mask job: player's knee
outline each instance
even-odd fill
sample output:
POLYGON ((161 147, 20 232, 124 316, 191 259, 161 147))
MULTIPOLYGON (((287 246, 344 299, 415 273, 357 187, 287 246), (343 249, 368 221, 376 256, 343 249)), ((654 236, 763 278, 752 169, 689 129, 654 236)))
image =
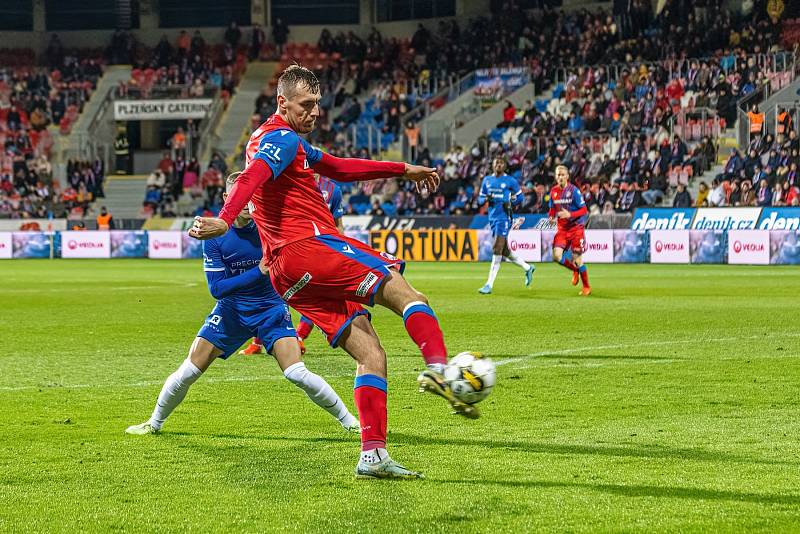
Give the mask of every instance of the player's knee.
POLYGON ((553 261, 559 264, 562 258, 562 254, 560 250, 556 251, 557 250, 553 250, 553 261))
POLYGON ((309 373, 303 362, 299 362, 285 369, 284 374, 285 378, 295 385, 299 387, 303 386, 309 373))
POLYGON ((414 297, 413 297, 415 301, 421 302, 427 306, 429 306, 429 301, 426 296, 426 295, 416 290, 412 289, 414 293, 414 297))

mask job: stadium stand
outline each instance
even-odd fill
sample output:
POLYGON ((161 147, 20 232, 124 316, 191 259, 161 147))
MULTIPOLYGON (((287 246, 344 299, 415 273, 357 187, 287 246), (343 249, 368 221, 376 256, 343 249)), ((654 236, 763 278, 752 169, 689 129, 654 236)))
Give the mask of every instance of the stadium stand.
POLYGON ((36 66, 31 50, 3 49, 0 53, 0 141, 3 148, 0 158, 0 217, 20 218, 75 215, 80 217, 96 192, 94 184, 84 184, 84 179, 62 192, 59 178, 54 179, 52 166, 49 161, 55 135, 67 135, 94 89, 103 70, 104 63, 98 51, 65 51, 54 35, 46 52, 48 67, 36 66))

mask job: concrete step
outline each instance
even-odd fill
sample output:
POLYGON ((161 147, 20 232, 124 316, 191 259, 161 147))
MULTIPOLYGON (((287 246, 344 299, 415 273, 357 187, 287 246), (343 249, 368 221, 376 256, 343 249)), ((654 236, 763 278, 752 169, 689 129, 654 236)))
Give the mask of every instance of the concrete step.
POLYGON ((229 157, 233 157, 245 133, 249 133, 251 118, 255 109, 255 102, 262 90, 270 81, 277 66, 276 62, 254 62, 249 64, 247 70, 241 80, 238 87, 222 117, 215 133, 220 139, 220 149, 229 157))
POLYGON ((108 176, 104 189, 106 197, 97 199, 94 204, 94 208, 98 213, 101 206, 106 206, 111 214, 117 219, 126 218, 135 218, 139 216, 146 189, 147 175, 115 176, 108 176))

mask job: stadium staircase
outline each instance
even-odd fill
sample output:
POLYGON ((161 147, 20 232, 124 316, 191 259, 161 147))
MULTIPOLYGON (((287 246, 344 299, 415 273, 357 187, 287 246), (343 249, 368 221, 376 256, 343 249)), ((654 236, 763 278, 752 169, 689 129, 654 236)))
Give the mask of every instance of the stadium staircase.
MULTIPOLYGON (((110 122, 98 120, 98 115, 108 112, 104 107, 110 92, 114 90, 120 82, 129 80, 131 75, 131 66, 115 65, 106 68, 102 77, 98 80, 97 87, 84 106, 83 110, 68 134, 62 135, 56 125, 52 125, 48 128, 54 140, 53 155, 53 165, 64 170, 68 159, 89 159, 89 155, 84 153, 84 148, 90 137, 96 136, 99 132, 90 130, 94 124, 100 125, 110 122)), ((114 131, 107 133, 113 141, 114 131)), ((58 172, 57 175, 64 176, 66 172, 58 172)))
POLYGON ((263 62, 257 61, 249 64, 214 134, 218 137, 217 148, 227 156, 229 168, 234 167, 235 158, 241 151, 251 132, 251 119, 255 109, 255 102, 264 87, 268 86, 278 65, 276 62, 263 62))
MULTIPOLYGON (((497 124, 503 121, 503 110, 506 106, 506 100, 511 101, 517 109, 523 108, 527 101, 533 102, 535 95, 535 87, 531 82, 521 87, 511 94, 506 96, 491 107, 454 130, 453 135, 453 141, 454 145, 469 146, 481 135, 495 128, 497 124)), ((546 94, 543 98, 548 101, 552 98, 552 94, 546 94)))
POLYGON ((104 188, 106 197, 97 199, 94 205, 94 212, 99 213, 100 207, 105 206, 115 219, 134 219, 139 217, 146 190, 146 176, 142 175, 119 176, 111 174, 107 176, 107 180, 104 188))

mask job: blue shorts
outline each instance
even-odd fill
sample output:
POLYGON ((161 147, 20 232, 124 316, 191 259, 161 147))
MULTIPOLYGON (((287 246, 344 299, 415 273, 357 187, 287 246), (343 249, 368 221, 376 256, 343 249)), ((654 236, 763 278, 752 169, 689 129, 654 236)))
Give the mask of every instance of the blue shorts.
POLYGON ((287 337, 296 337, 296 332, 293 326, 289 309, 285 304, 274 305, 264 310, 248 312, 241 312, 223 304, 218 303, 209 315, 197 335, 207 340, 224 353, 219 358, 226 359, 251 338, 257 337, 262 341, 267 352, 271 353, 274 343, 279 339, 287 337))
POLYGON ((504 219, 490 220, 489 223, 494 238, 501 237, 507 237, 510 231, 511 227, 511 220, 507 218, 504 219))

